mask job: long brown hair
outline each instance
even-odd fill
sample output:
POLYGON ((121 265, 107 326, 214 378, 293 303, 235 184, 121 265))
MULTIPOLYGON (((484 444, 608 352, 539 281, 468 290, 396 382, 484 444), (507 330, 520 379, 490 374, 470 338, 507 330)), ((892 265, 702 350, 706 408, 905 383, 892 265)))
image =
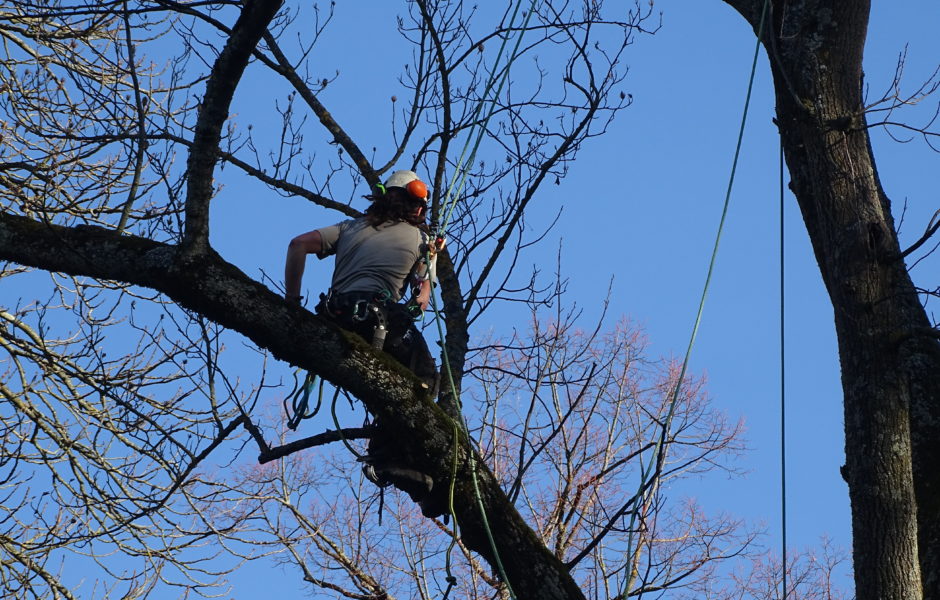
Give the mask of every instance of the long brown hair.
POLYGON ((366 196, 372 203, 365 211, 365 217, 368 223, 374 227, 390 221, 402 221, 418 227, 425 226, 426 209, 416 216, 416 209, 420 206, 426 206, 425 202, 412 197, 405 189, 395 187, 387 189, 385 193, 378 193, 366 196))

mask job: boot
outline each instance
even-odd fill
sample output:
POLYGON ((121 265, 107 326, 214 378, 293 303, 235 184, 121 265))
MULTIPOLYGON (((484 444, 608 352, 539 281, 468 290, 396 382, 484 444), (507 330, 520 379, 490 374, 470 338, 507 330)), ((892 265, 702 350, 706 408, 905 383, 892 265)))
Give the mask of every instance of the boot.
POLYGON ((445 489, 438 493, 430 494, 418 503, 423 515, 428 518, 434 518, 443 516, 446 524, 449 519, 449 514, 448 497, 445 489))
POLYGON ((379 487, 385 487, 392 485, 408 494, 414 502, 420 502, 428 497, 433 487, 433 479, 428 475, 419 471, 387 464, 376 464, 373 457, 365 457, 372 460, 363 466, 363 472, 364 476, 379 487))

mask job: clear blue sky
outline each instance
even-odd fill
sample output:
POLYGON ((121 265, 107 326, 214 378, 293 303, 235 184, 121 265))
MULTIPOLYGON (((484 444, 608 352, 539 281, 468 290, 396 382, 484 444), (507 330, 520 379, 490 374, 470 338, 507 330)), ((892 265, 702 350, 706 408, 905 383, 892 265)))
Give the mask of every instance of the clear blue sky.
MULTIPOLYGON (((586 309, 586 318, 596 314, 613 275, 610 322, 624 314, 646 328, 652 356, 680 357, 684 354, 703 284, 726 189, 755 40, 747 24, 720 0, 660 1, 654 9, 663 13, 663 28, 654 36, 640 37, 624 57, 631 71, 621 87, 635 99, 604 136, 587 144, 562 185, 543 188, 539 210, 565 205, 562 224, 529 261, 553 263, 558 242, 562 242, 572 298, 586 309)), ((744 419, 749 450, 738 465, 748 473, 732 480, 719 475, 689 482, 676 492, 695 496, 708 511, 726 511, 767 527, 766 545, 777 549, 780 537, 780 412, 778 151, 771 84, 765 56, 761 52, 749 120, 727 225, 690 372, 708 377, 707 392, 731 420, 744 419)), ((830 307, 794 201, 786 197, 786 249, 789 535, 792 549, 816 547, 824 535, 848 550, 851 544, 847 489, 837 470, 843 462, 842 394, 830 307)), ((395 15, 405 11, 405 1, 336 2, 336 18, 321 42, 323 76, 333 77, 334 63, 341 71, 320 97, 354 138, 386 148, 391 95, 403 95, 398 79, 411 51, 395 33, 395 15)), ((256 278, 261 270, 279 281, 287 242, 298 233, 340 219, 300 199, 284 199, 254 182, 224 188, 213 204, 213 243, 223 256, 256 278)), ((936 0, 874 0, 865 71, 872 101, 889 87, 900 52, 909 47, 903 90, 912 91, 935 71, 940 60, 940 3, 936 0)), ((905 199, 909 202, 901 245, 919 237, 931 215, 940 207, 940 157, 919 140, 899 145, 875 129, 874 144, 883 183, 898 216, 905 199)), ((231 598, 267 597, 276 588, 280 597, 299 597, 302 583, 294 570, 273 580, 269 563, 237 574, 231 598)), ((252 64, 235 98, 233 113, 238 126, 267 127, 257 107, 269 105, 268 73, 252 64)), ((940 257, 934 256, 914 270, 915 282, 928 288, 940 284, 940 257)), ((310 260, 304 288, 312 293, 327 286, 331 265, 310 260)), ((934 112, 939 96, 896 118, 921 125, 934 112)), ((253 361, 239 374, 248 379, 257 375, 257 355, 249 353, 253 361)), ((68 577, 85 577, 88 571, 70 562, 68 577)), ((490 320, 470 333, 480 335, 484 326, 509 327, 511 323, 490 320)), ((338 201, 362 192, 334 188, 338 201)), ((326 153, 321 135, 309 146, 326 153)))
MULTIPOLYGON (((721 2, 664 2, 656 4, 664 13, 664 28, 652 39, 643 42, 631 56, 630 87, 636 101, 591 159, 583 155, 567 185, 581 190, 587 181, 598 183, 590 200, 620 217, 593 222, 596 234, 623 243, 624 269, 617 273, 615 308, 645 324, 655 348, 679 355, 683 351, 701 290, 728 179, 755 36, 740 17, 721 2)), ((773 123, 773 98, 766 58, 762 53, 727 225, 701 331, 693 354, 692 371, 706 373, 716 404, 746 420, 751 451, 744 461, 750 475, 731 481, 709 481, 695 492, 705 505, 767 523, 771 544, 779 545, 780 446, 778 141, 773 123)), ((844 463, 841 394, 832 313, 794 200, 786 198, 786 277, 789 543, 797 549, 815 545, 824 534, 849 550, 851 542, 847 488, 837 469, 844 463)), ((910 44, 904 89, 913 90, 938 67, 940 48, 935 29, 940 23, 940 3, 920 2, 875 3, 865 65, 871 100, 889 87, 899 53, 910 44)), ((940 157, 918 140, 901 146, 875 131, 876 154, 884 186, 898 209, 906 198, 910 204, 901 244, 918 238, 931 214, 938 209, 937 190, 940 157)), ((936 260, 915 269, 915 280, 926 286, 938 271, 936 260)), ((921 113, 933 112, 936 98, 921 113)))
MULTIPOLYGON (((644 326, 652 342, 652 354, 682 357, 702 288, 729 175, 754 45, 754 35, 739 16, 719 0, 691 2, 663 1, 655 6, 664 13, 663 28, 656 36, 641 38, 625 57, 631 71, 622 88, 633 94, 635 105, 623 112, 605 137, 588 144, 562 185, 546 189, 542 205, 567 204, 558 237, 563 238, 565 261, 577 302, 592 312, 614 274, 612 316, 627 315, 644 326)), ((733 481, 715 476, 683 489, 712 510, 724 510, 768 527, 767 545, 779 547, 780 471, 779 236, 777 138, 772 122, 773 98, 766 58, 762 53, 729 217, 690 372, 707 376, 709 393, 732 419, 744 418, 750 451, 739 465, 749 473, 733 481)), ((806 549, 827 536, 848 550, 851 543, 847 489, 837 470, 843 462, 842 403, 832 313, 794 201, 786 197, 786 256, 789 532, 791 547, 806 549)), ((223 193, 215 208, 228 213, 213 242, 252 276, 261 268, 279 279, 286 241, 298 232, 335 220, 300 200, 281 200, 260 189, 241 188, 223 193), (251 225, 263 248, 242 246, 248 225, 232 208, 256 209, 259 203, 272 209, 251 225)), ((865 69, 872 100, 889 86, 899 53, 909 44, 905 89, 913 89, 933 72, 940 57, 940 3, 930 0, 875 2, 865 69)), ((330 110, 360 138, 386 130, 387 115, 375 115, 376 99, 403 93, 396 80, 406 58, 368 44, 345 45, 347 65, 323 96, 330 110)), ((901 244, 916 239, 939 204, 937 196, 940 157, 918 140, 901 146, 874 132, 881 179, 898 210, 906 198, 910 204, 901 244)), ((337 3, 337 19, 323 45, 390 36, 397 3, 373 2, 366 16, 358 3, 337 3)), ((330 268, 311 261, 305 285, 309 291, 325 286, 330 268)), ((915 281, 927 286, 939 266, 936 259, 915 270, 915 281)), ((253 93, 242 87, 234 110, 250 107, 253 93)), ((934 101, 911 115, 933 111, 934 101)), ((543 251, 554 254, 555 246, 549 241, 543 251)))

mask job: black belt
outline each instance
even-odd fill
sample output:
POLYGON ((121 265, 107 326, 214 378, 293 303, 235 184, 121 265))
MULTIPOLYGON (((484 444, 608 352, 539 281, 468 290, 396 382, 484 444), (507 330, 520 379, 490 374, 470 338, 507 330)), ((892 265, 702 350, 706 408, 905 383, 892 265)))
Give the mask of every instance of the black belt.
POLYGON ((334 318, 356 322, 374 321, 372 345, 377 350, 383 350, 387 328, 387 306, 394 303, 387 292, 354 292, 336 293, 331 290, 326 294, 321 294, 319 303, 316 308, 318 313, 325 313, 334 318))

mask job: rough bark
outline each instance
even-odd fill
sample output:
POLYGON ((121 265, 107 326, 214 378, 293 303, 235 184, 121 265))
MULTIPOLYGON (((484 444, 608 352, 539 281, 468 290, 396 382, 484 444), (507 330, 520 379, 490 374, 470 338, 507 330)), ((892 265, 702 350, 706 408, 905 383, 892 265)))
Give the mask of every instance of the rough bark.
MULTIPOLYGON (((454 423, 433 403, 418 381, 409 371, 385 355, 376 353, 362 339, 341 330, 304 309, 290 305, 211 251, 196 257, 181 248, 92 226, 62 227, 0 212, 0 258, 37 268, 79 276, 121 281, 157 290, 184 306, 246 336, 276 357, 313 372, 356 395, 400 444, 403 455, 414 467, 433 475, 436 482, 448 482, 453 464, 454 423)), ((482 460, 468 461, 466 444, 462 444, 457 458, 458 470, 454 495, 455 510, 464 543, 495 566, 495 560, 480 513, 476 486, 507 576, 518 598, 576 600, 584 597, 566 569, 527 526, 482 460), (473 482, 470 464, 475 465, 477 487, 473 482)))
POLYGON ((187 164, 188 184, 186 202, 186 217, 184 242, 187 249, 198 253, 208 250, 209 228, 209 206, 213 193, 213 174, 218 155, 222 127, 229 114, 229 108, 236 89, 251 56, 266 29, 281 5, 282 0, 247 0, 225 46, 217 58, 208 81, 199 112, 187 164))
POLYGON ((461 395, 462 377, 451 377, 448 373, 463 374, 469 342, 467 309, 464 305, 461 287, 449 252, 445 249, 438 257, 437 273, 440 280, 440 287, 445 323, 444 356, 447 362, 442 370, 440 404, 450 416, 459 416, 460 412, 459 399, 461 395))
MULTIPOLYGON (((772 14, 762 40, 771 61, 777 102, 777 119, 791 180, 790 187, 797 198, 834 311, 844 391, 846 465, 842 473, 849 485, 853 528, 853 553, 857 598, 864 599, 939 598, 938 485, 940 372, 940 347, 902 259, 888 199, 879 180, 865 120, 862 93, 862 56, 868 23, 870 2, 842 2, 835 0, 798 0, 772 4, 772 14)), ((726 0, 757 29, 764 0, 726 0)))

